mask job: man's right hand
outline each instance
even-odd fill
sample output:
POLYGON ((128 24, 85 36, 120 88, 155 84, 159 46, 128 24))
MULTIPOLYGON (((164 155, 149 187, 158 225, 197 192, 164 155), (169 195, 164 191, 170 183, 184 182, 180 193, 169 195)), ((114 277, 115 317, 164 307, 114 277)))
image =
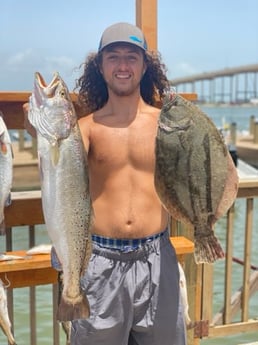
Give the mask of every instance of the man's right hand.
POLYGON ((23 103, 24 120, 24 127, 27 131, 32 137, 36 137, 36 131, 34 127, 33 127, 29 121, 28 117, 29 107, 29 103, 25 103, 24 105, 23 103))

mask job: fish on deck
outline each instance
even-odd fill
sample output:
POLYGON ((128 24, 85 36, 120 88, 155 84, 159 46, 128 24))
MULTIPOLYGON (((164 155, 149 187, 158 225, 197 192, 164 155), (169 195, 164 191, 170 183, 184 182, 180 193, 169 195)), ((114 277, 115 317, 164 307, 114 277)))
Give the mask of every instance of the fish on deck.
POLYGON ((91 253, 91 236, 90 232, 93 216, 89 187, 87 160, 83 145, 75 111, 66 85, 57 72, 48 85, 40 74, 35 72, 34 87, 31 97, 28 117, 30 122, 36 130, 37 134, 43 210, 47 230, 55 251, 61 263, 63 272, 63 289, 56 318, 60 321, 70 321, 76 319, 88 318, 90 310, 87 298, 81 291, 80 278, 86 269, 91 253))
POLYGON ((4 285, 1 279, 0 280, 0 327, 2 328, 3 332, 6 336, 10 345, 16 345, 16 344, 11 328, 11 323, 9 318, 7 301, 6 290, 4 285))
POLYGON ((29 255, 47 254, 51 254, 52 244, 41 244, 34 246, 26 251, 26 254, 29 255))
POLYGON ((5 123, 3 119, 1 111, 0 112, 0 235, 4 235, 5 233, 4 210, 3 209, 11 204, 11 192, 13 173, 13 154, 11 140, 5 123))
POLYGON ((10 254, 0 253, 0 262, 3 261, 21 260, 28 258, 25 256, 12 255, 10 254))
POLYGON ((184 317, 186 326, 189 328, 192 323, 191 319, 189 315, 189 305, 188 300, 187 285, 186 280, 185 273, 181 264, 178 261, 179 275, 179 285, 181 298, 183 309, 184 317))
POLYGON ((156 146, 155 187, 161 201, 171 216, 178 220, 194 227, 195 257, 196 263, 212 263, 216 260, 224 257, 224 252, 213 230, 215 222, 230 208, 236 198, 238 187, 238 174, 233 162, 222 137, 215 125, 198 107, 177 94, 171 94, 166 96, 158 121, 158 130, 156 140, 156 146))

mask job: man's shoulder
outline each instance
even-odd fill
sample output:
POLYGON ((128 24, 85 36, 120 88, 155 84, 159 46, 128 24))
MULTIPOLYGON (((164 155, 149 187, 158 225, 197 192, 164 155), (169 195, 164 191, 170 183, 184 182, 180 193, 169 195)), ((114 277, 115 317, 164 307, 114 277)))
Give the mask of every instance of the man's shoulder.
POLYGON ((85 132, 84 133, 88 132, 90 128, 93 121, 93 114, 90 114, 86 115, 82 117, 78 120, 78 122, 81 132, 85 132))
POLYGON ((149 105, 147 103, 145 109, 144 107, 144 112, 151 115, 158 116, 160 113, 161 109, 155 106, 149 105))

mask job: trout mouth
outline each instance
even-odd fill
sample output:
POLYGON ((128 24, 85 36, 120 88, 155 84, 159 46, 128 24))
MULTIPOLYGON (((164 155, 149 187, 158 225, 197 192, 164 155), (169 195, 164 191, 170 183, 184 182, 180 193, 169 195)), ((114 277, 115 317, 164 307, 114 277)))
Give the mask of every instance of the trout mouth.
POLYGON ((44 92, 45 96, 49 97, 53 97, 53 96, 55 93, 56 89, 59 84, 60 80, 59 74, 56 71, 50 83, 48 85, 45 81, 42 75, 38 72, 36 72, 35 75, 35 80, 37 83, 39 88, 43 90, 44 90, 44 92))
POLYGON ((34 86, 34 90, 30 100, 30 106, 29 119, 32 124, 42 136, 46 138, 51 145, 54 146, 61 140, 68 138, 76 122, 76 116, 68 89, 57 71, 55 72, 52 79, 48 85, 40 72, 35 72, 34 86))

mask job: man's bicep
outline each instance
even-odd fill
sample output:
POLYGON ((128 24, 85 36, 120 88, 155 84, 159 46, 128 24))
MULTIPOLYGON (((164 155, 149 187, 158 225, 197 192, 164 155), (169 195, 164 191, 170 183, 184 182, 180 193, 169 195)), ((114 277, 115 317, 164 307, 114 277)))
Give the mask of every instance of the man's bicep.
POLYGON ((86 119, 81 118, 78 122, 82 138, 82 139, 86 153, 87 152, 88 154, 89 150, 90 143, 89 136, 89 126, 87 125, 87 121, 84 120, 86 119))

